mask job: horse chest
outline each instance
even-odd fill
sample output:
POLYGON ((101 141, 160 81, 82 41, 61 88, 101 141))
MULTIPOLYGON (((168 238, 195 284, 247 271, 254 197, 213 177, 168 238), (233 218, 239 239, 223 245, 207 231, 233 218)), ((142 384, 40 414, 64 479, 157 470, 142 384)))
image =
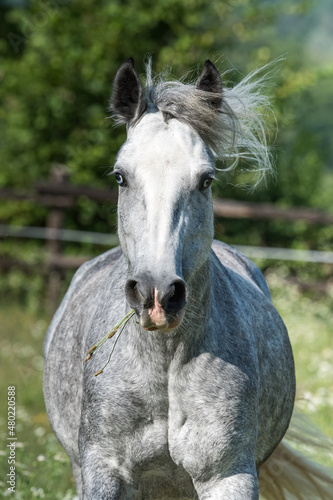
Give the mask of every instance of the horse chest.
MULTIPOLYGON (((107 462, 113 474, 132 484, 135 490, 140 491, 138 498, 156 498, 155 493, 168 492, 166 498, 178 498, 179 491, 185 496, 191 497, 193 493, 193 485, 189 474, 175 463, 170 454, 169 432, 170 424, 170 401, 168 377, 166 372, 162 369, 153 376, 147 375, 147 370, 143 373, 139 370, 130 374, 120 376, 115 369, 112 375, 112 385, 106 381, 104 385, 109 387, 109 391, 103 390, 99 392, 99 413, 96 419, 96 414, 87 421, 87 430, 94 424, 94 435, 99 436, 92 448, 97 451, 98 456, 108 457, 107 462)), ((97 406, 89 404, 89 409, 97 406)), ((136 498, 134 492, 132 498, 136 498)))
POLYGON ((207 463, 208 458, 201 460, 209 455, 209 465, 218 464, 231 443, 224 429, 232 430, 238 424, 234 401, 238 397, 231 399, 228 395, 228 389, 224 388, 220 372, 224 373, 221 360, 203 359, 199 358, 184 366, 175 359, 167 371, 160 366, 160 370, 130 371, 124 375, 123 371, 113 371, 111 384, 104 383, 110 390, 100 392, 102 405, 101 418, 93 420, 99 422, 100 428, 96 435, 106 435, 100 446, 104 448, 106 453, 111 456, 114 469, 117 474, 124 477, 130 476, 138 481, 144 476, 161 473, 165 477, 177 473, 187 477, 184 467, 195 475, 200 474, 203 463, 207 463), (208 379, 206 370, 215 371, 215 377, 208 379))

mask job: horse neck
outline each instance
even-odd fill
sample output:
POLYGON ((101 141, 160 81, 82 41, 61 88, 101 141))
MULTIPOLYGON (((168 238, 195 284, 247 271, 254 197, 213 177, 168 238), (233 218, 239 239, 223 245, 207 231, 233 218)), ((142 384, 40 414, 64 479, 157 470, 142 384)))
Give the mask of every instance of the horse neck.
POLYGON ((179 326, 186 329, 192 337, 203 328, 204 328, 208 320, 210 312, 210 294, 211 288, 210 265, 210 256, 205 262, 193 275, 188 281, 189 289, 190 290, 188 300, 187 307, 183 324, 179 326))

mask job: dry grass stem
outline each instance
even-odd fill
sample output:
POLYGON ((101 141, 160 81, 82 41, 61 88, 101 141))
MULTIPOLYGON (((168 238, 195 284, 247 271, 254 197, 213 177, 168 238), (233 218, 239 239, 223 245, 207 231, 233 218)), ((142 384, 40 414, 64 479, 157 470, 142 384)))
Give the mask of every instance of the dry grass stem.
POLYGON ((109 339, 113 337, 118 330, 119 328, 119 326, 117 326, 109 333, 108 337, 109 339))
POLYGON ((121 327, 120 332, 114 344, 111 352, 107 362, 102 369, 96 372, 94 376, 99 376, 110 361, 113 352, 117 342, 121 334, 129 320, 134 316, 135 312, 133 309, 129 313, 128 312, 121 321, 115 325, 113 329, 111 330, 104 336, 95 344, 88 350, 87 355, 84 360, 85 363, 92 357, 93 353, 103 345, 107 340, 112 338, 121 327))

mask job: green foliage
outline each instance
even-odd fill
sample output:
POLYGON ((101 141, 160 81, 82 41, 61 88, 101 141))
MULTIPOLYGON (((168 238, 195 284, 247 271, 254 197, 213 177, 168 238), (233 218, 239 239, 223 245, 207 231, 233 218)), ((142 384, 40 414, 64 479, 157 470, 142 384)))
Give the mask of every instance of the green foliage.
MULTIPOLYGON (((192 70, 188 78, 195 78, 207 56, 216 62, 221 70, 230 69, 230 80, 237 82, 249 71, 286 53, 286 60, 278 65, 272 80, 272 94, 279 130, 274 148, 277 156, 277 178, 250 194, 236 184, 243 179, 236 175, 231 179, 220 173, 221 182, 214 187, 216 196, 257 201, 271 201, 283 206, 303 205, 333 211, 331 192, 333 148, 330 133, 333 123, 329 103, 333 96, 332 83, 333 67, 328 49, 321 50, 319 58, 316 48, 323 35, 328 36, 330 27, 320 32, 322 19, 332 19, 333 10, 329 0, 323 0, 320 4, 307 0, 213 0, 209 3, 203 0, 115 1, 102 0, 97 4, 91 0, 33 0, 25 3, 1 3, 0 46, 2 61, 0 73, 0 187, 30 190, 37 181, 49 179, 52 163, 67 164, 72 183, 106 187, 115 181, 106 176, 125 137, 124 127, 114 128, 107 111, 112 81, 119 66, 127 57, 134 56, 139 73, 144 73, 144 63, 150 53, 153 57, 153 67, 158 72, 169 66, 177 78, 192 70)), ((324 227, 310 227, 303 223, 283 224, 278 222, 218 220, 217 235, 229 242, 278 246, 296 246, 323 249, 330 249, 333 239, 332 230, 324 227)), ((115 208, 81 198, 74 208, 66 211, 66 228, 106 232, 115 230, 115 208)), ((47 209, 27 202, 7 201, 0 204, 0 219, 2 223, 41 226, 45 224, 47 209)), ((72 252, 67 244, 65 251, 72 252)))
MULTIPOLYGON (((6 14, 8 30, 1 42, 2 51, 7 57, 1 72, 1 92, 2 144, 0 160, 2 165, 0 183, 7 186, 28 187, 37 179, 48 177, 52 162, 64 163, 70 166, 72 182, 106 184, 103 176, 124 138, 124 130, 112 130, 107 115, 108 98, 113 77, 121 62, 130 55, 135 56, 139 70, 143 72, 143 63, 147 54, 152 53, 154 60, 154 66, 158 71, 170 64, 178 77, 208 57, 219 57, 223 54, 244 72, 277 56, 290 47, 285 41, 282 45, 278 25, 284 21, 299 21, 309 5, 306 1, 292 3, 282 0, 276 2, 240 0, 229 2, 218 0, 208 3, 202 0, 168 0, 139 2, 101 1, 97 9, 93 0, 31 0, 29 10, 9 10, 6 14)), ((288 143, 290 149, 283 153, 285 163, 289 165, 289 170, 299 171, 299 165, 293 167, 296 157, 303 166, 303 170, 312 170, 315 163, 324 165, 308 117, 313 117, 317 97, 313 91, 319 78, 317 71, 305 67, 305 53, 298 41, 293 40, 293 51, 283 66, 281 86, 277 88, 279 118, 288 125, 281 136, 283 147, 288 143), (309 151, 310 157, 305 168, 303 158, 309 151)), ((285 185, 294 186, 302 175, 298 172, 295 178, 283 178, 279 198, 286 196, 289 202, 305 201, 303 195, 283 195, 285 185)))

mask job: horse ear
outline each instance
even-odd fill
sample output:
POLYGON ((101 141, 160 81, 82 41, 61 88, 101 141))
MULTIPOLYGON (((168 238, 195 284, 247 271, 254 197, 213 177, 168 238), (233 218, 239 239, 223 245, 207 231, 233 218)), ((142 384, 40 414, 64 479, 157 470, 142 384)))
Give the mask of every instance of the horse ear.
POLYGON ((221 77, 216 67, 211 61, 207 59, 204 64, 203 70, 196 83, 196 89, 203 91, 209 92, 211 94, 216 94, 216 98, 210 95, 207 101, 216 109, 220 109, 222 102, 222 90, 223 90, 221 77))
POLYGON ((137 72, 134 66, 134 62, 133 58, 130 58, 122 64, 117 73, 114 81, 110 104, 110 110, 123 122, 129 123, 139 118, 146 108, 147 104, 143 94, 143 89, 141 81, 137 72))

